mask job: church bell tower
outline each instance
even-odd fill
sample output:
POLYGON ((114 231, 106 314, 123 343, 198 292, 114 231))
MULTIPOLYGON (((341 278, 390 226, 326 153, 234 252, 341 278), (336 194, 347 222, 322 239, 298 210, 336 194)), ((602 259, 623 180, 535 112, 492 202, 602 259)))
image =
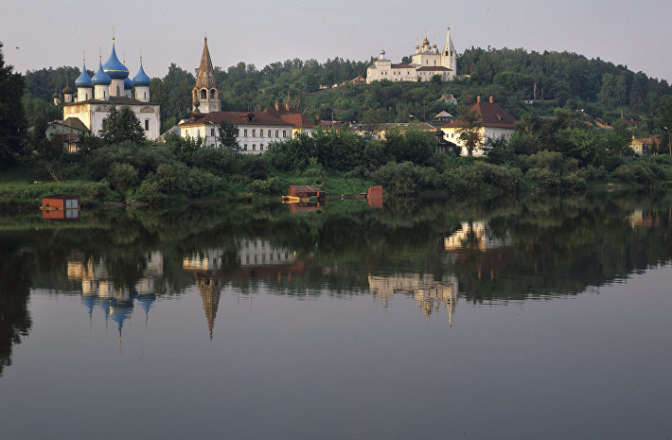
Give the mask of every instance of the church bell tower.
POLYGON ((213 65, 211 59, 206 38, 205 37, 203 50, 197 77, 196 84, 192 92, 193 111, 198 111, 201 113, 209 113, 221 111, 221 107, 220 94, 216 84, 213 65))

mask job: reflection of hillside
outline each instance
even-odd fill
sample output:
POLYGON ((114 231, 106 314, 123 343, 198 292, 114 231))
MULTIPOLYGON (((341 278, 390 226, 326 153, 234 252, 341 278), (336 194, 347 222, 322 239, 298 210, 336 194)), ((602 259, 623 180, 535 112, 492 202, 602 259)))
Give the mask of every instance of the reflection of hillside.
POLYGON ((563 295, 575 295, 616 280, 626 278, 634 271, 644 270, 653 265, 669 261, 672 254, 672 211, 659 211, 648 209, 635 209, 624 213, 605 203, 595 202, 593 206, 574 206, 570 216, 558 206, 551 206, 533 216, 529 215, 491 219, 490 224, 496 224, 500 230, 505 229, 511 238, 510 245, 484 252, 463 252, 451 261, 450 269, 459 276, 461 293, 475 301, 490 299, 517 300, 563 295))
POLYGON ((395 294, 405 294, 413 297, 419 307, 423 310, 428 319, 433 311, 439 311, 442 303, 448 314, 451 327, 454 313, 458 298, 458 280, 453 277, 437 282, 432 275, 410 274, 396 274, 392 275, 369 275, 368 279, 371 292, 380 298, 385 307, 395 294))
POLYGON ((391 200, 381 210, 371 210, 365 202, 356 200, 336 201, 323 207, 320 214, 290 215, 283 206, 191 207, 182 211, 124 211, 86 212, 84 224, 32 222, 24 216, 0 233, 0 367, 8 364, 12 346, 24 338, 32 326, 26 306, 30 289, 70 294, 75 286, 90 312, 101 307, 107 317, 122 325, 139 306, 148 311, 159 294, 178 296, 198 286, 209 333, 213 332, 222 292, 245 293, 257 291, 280 295, 354 295, 375 292, 384 304, 395 292, 412 295, 426 312, 434 312, 441 303, 452 313, 458 295, 439 283, 453 284, 450 280, 459 279, 460 300, 478 301, 523 300, 577 294, 655 265, 669 262, 672 255, 672 212, 669 200, 649 200, 612 194, 563 198, 535 198, 502 202, 391 200), (381 273, 403 274, 379 279, 381 273), (419 274, 433 273, 440 282, 419 274))

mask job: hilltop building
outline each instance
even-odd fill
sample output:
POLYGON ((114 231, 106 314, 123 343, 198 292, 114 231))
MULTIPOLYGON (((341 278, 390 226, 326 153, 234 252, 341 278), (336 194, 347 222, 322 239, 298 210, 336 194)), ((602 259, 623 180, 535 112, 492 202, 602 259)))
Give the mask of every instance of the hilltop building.
MULTIPOLYGON (((472 151, 472 155, 477 157, 486 154, 483 145, 487 139, 510 138, 514 132, 516 122, 515 118, 494 101, 492 95, 487 102, 482 102, 480 95, 477 99, 477 103, 473 105, 470 111, 476 115, 480 124, 479 132, 481 141, 479 145, 472 151)), ((441 130, 444 135, 444 140, 452 143, 461 148, 461 155, 466 157, 469 153, 464 141, 461 138, 462 131, 467 125, 465 121, 458 119, 441 126, 441 130)))
POLYGON ((450 28, 448 28, 445 43, 440 52, 436 44, 431 45, 426 36, 421 46, 417 44, 415 53, 411 55, 411 63, 394 64, 387 58, 384 50, 381 51, 378 58, 373 65, 368 67, 366 82, 371 83, 375 81, 389 80, 394 82, 409 81, 413 82, 420 81, 429 81, 435 76, 439 76, 443 82, 455 79, 457 71, 457 55, 451 35, 450 28))
POLYGON ((221 111, 220 91, 216 85, 214 70, 206 38, 204 44, 196 84, 192 92, 193 111, 189 119, 181 121, 178 125, 180 135, 184 138, 200 138, 205 146, 221 146, 219 124, 226 122, 233 124, 237 129, 237 141, 241 154, 260 154, 268 150, 271 143, 284 141, 303 133, 311 134, 315 128, 315 124, 307 119, 300 113, 290 111, 289 106, 282 110, 277 102, 273 110, 267 109, 261 112, 225 112, 221 111))
MULTIPOLYGON (((160 108, 159 104, 151 102, 150 89, 150 77, 145 73, 141 57, 137 75, 131 81, 128 68, 118 59, 113 38, 112 50, 109 58, 104 65, 100 59, 98 70, 92 77, 88 74, 85 63, 83 63, 80 76, 75 80, 76 94, 68 87, 64 90, 63 101, 63 121, 77 119, 92 135, 99 135, 102 129, 104 121, 113 107, 118 110, 124 107, 129 107, 135 114, 144 129, 146 138, 153 140, 158 138, 160 134, 160 108)), ((69 146, 67 151, 75 151, 74 147, 69 146)))

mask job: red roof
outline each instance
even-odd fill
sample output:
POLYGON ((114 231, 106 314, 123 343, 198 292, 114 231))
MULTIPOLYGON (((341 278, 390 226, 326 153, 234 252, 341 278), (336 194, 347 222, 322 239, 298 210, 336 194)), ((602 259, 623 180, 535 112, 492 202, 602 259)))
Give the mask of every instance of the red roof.
POLYGON ((661 138, 657 137, 648 137, 646 138, 639 138, 633 139, 633 141, 637 141, 645 145, 660 145, 661 138))
POLYGON ((312 128, 314 125, 300 113, 291 113, 269 112, 265 111, 263 112, 215 112, 199 115, 195 115, 195 118, 187 121, 180 125, 198 125, 208 123, 218 123, 227 121, 235 125, 261 125, 284 126, 291 126, 295 128, 312 128))
POLYGON ((302 113, 270 113, 277 116, 282 120, 292 125, 296 128, 311 128, 315 126, 313 122, 308 119, 304 117, 302 113))
MULTIPOLYGON (((480 121, 483 127, 515 129, 516 119, 498 104, 494 102, 479 102, 472 107, 471 110, 480 116, 480 121)), ((459 128, 464 127, 465 124, 463 120, 455 120, 450 123, 441 126, 441 128, 459 128)))
POLYGON ((408 68, 415 68, 416 66, 412 64, 405 64, 401 63, 403 64, 393 64, 392 63, 391 68, 395 69, 408 68))

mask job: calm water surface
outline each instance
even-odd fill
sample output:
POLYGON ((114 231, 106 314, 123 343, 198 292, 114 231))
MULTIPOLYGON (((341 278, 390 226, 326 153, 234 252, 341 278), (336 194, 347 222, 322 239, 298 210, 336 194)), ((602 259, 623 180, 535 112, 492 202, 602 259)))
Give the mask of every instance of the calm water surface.
POLYGON ((141 439, 192 438, 203 435, 240 439, 282 438, 375 439, 406 438, 537 439, 672 439, 672 320, 672 201, 603 194, 576 198, 489 203, 397 202, 375 210, 362 201, 335 202, 316 210, 275 206, 194 208, 168 212, 85 211, 78 222, 48 222, 31 215, 0 219, 0 439, 54 438, 141 439))

